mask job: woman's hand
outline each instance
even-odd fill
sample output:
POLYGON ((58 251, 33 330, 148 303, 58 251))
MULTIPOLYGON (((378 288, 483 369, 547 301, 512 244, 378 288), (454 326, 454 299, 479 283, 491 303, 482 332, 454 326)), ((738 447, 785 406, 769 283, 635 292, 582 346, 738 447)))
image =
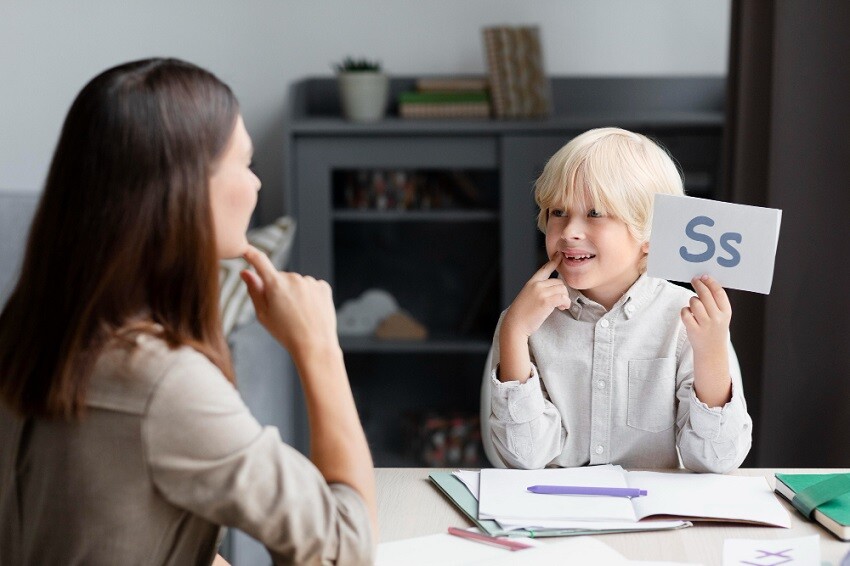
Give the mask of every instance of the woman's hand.
POLYGON ((692 297, 688 306, 682 309, 681 317, 686 328, 688 337, 694 352, 694 386, 698 399, 710 406, 722 406, 731 399, 731 379, 729 369, 729 354, 728 350, 729 332, 732 310, 726 292, 720 284, 708 275, 704 275, 691 281, 698 297, 692 297))
POLYGON ((252 246, 243 256, 257 271, 243 270, 241 276, 246 285, 260 322, 295 358, 318 351, 339 348, 336 326, 336 317, 330 285, 324 281, 293 273, 278 271, 267 256, 252 246))

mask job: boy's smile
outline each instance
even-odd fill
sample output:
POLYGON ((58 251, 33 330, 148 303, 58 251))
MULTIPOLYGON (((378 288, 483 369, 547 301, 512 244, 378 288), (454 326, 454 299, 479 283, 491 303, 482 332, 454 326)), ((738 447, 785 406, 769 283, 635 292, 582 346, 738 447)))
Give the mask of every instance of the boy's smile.
POLYGON ((563 255, 562 265, 576 267, 588 264, 596 255, 583 249, 575 248, 568 248, 559 251, 563 255))

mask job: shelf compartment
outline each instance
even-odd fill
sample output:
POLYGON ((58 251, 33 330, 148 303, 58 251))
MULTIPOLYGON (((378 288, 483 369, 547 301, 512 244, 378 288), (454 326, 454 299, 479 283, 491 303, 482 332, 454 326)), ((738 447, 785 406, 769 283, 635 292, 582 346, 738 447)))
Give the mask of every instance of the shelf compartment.
MULTIPOLYGON (((334 258, 333 269, 335 298, 338 307, 348 300, 359 298, 364 291, 375 288, 387 291, 394 297, 400 307, 428 329, 428 337, 439 338, 433 343, 446 345, 421 347, 429 351, 454 347, 450 343, 465 340, 490 339, 499 316, 500 284, 499 222, 438 222, 420 221, 399 223, 377 222, 334 222, 334 258), (437 337, 453 337, 448 342, 437 337)), ((415 347, 410 345, 384 346, 389 349, 415 347)))
POLYGON ((492 342, 488 339, 460 339, 445 337, 436 337, 425 340, 390 340, 380 339, 369 336, 340 336, 340 344, 344 352, 353 354, 362 353, 366 354, 371 353, 482 353, 487 354, 492 342))
POLYGON ((487 353, 449 353, 438 357, 422 351, 421 353, 388 353, 377 355, 344 354, 356 405, 373 454, 375 466, 421 466, 426 465, 411 452, 414 448, 411 436, 411 418, 420 415, 454 415, 479 416, 479 397, 487 353))
POLYGON ((495 210, 441 210, 413 211, 385 210, 381 211, 375 210, 336 210, 332 213, 332 217, 335 221, 358 222, 419 222, 423 221, 434 222, 491 222, 498 221, 499 215, 495 210))
POLYGON ((332 203, 334 211, 437 211, 488 210, 495 213, 498 209, 498 172, 493 169, 446 169, 367 168, 355 169, 340 168, 331 170, 331 183, 333 188, 332 203))

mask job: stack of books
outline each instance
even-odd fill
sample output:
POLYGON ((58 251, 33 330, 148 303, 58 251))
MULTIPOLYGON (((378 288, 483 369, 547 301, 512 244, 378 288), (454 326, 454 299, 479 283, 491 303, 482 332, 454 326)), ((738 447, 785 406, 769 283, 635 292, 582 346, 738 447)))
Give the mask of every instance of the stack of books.
POLYGON ((539 31, 537 27, 492 27, 483 29, 483 37, 489 75, 494 114, 498 118, 544 117, 551 113, 551 88, 549 80, 545 73, 539 31))
POLYGON ((398 98, 400 117, 407 118, 489 118, 491 111, 487 80, 482 78, 430 78, 417 80, 415 91, 401 93, 398 98))

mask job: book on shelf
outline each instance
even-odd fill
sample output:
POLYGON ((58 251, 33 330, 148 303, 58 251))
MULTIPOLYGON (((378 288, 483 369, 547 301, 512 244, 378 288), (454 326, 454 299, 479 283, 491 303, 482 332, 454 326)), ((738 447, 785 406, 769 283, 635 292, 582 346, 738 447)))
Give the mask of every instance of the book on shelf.
POLYGON ((490 116, 489 94, 485 91, 461 91, 441 91, 407 92, 398 95, 399 109, 399 115, 404 118, 485 118, 490 116))
POLYGON ((536 26, 516 27, 501 26, 484 28, 483 35, 494 115, 502 118, 543 117, 551 114, 551 84, 545 73, 539 31, 536 26))
POLYGON ((435 91, 442 92, 465 91, 485 91, 490 87, 486 77, 430 77, 428 78, 421 78, 416 80, 416 90, 419 92, 430 92, 435 91))
POLYGON ((850 473, 824 474, 798 474, 776 473, 775 491, 785 498, 802 514, 808 519, 819 523, 843 541, 850 541, 850 473))
POLYGON ((426 92, 403 92, 398 95, 398 103, 489 103, 489 95, 484 91, 430 91, 426 92))
POLYGON ((490 107, 489 103, 483 102, 473 103, 403 103, 399 105, 399 115, 403 118, 488 118, 490 115, 490 107))

